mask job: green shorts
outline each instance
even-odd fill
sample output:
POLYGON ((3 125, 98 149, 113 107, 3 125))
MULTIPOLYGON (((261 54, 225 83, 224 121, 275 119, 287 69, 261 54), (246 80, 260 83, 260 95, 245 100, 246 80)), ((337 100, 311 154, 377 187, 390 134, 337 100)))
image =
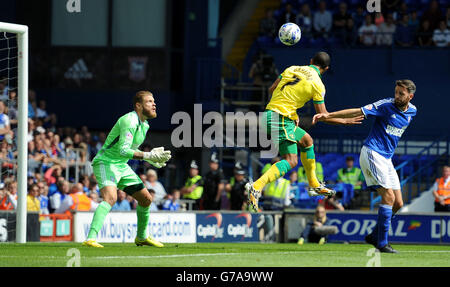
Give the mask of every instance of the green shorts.
POLYGON ((275 143, 278 144, 279 148, 280 155, 282 156, 286 154, 298 154, 298 149, 297 144, 306 133, 307 132, 297 126, 294 121, 289 118, 270 110, 266 110, 264 113, 264 118, 266 126, 266 130, 268 135, 272 136, 272 130, 279 135, 275 136, 275 143))
POLYGON ((145 187, 142 181, 139 177, 131 168, 127 163, 111 163, 100 161, 95 161, 92 165, 94 174, 97 180, 100 191, 104 186, 114 186, 121 190, 125 191, 129 195, 131 195, 138 191, 142 190, 145 187))

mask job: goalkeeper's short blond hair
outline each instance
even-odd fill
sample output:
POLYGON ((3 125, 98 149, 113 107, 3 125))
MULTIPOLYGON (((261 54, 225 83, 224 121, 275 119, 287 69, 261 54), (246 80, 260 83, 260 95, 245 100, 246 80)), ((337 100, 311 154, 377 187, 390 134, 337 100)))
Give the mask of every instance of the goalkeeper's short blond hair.
POLYGON ((133 97, 133 107, 135 108, 137 103, 142 103, 143 99, 144 96, 149 95, 153 96, 153 95, 150 91, 142 90, 143 91, 138 91, 133 97))

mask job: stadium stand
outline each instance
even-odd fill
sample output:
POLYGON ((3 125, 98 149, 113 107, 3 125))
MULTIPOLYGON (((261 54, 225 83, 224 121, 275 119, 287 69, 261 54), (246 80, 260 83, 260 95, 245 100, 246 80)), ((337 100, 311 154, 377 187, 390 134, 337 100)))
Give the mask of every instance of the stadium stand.
MULTIPOLYGON (((418 40, 400 55, 397 41, 377 51, 362 46, 359 41, 352 42, 350 46, 344 46, 332 28, 329 37, 322 37, 319 33, 309 35, 306 28, 299 47, 287 51, 273 34, 260 35, 260 23, 270 9, 273 13, 273 19, 281 19, 290 4, 295 21, 305 20, 299 15, 308 4, 311 22, 318 9, 319 2, 325 2, 327 11, 336 16, 342 3, 347 3, 348 13, 355 24, 352 33, 356 33, 366 12, 358 13, 361 1, 353 0, 344 1, 336 0, 317 1, 307 0, 285 0, 279 1, 265 0, 258 3, 227 57, 217 56, 222 42, 218 41, 215 49, 209 48, 202 58, 192 54, 190 58, 199 60, 193 65, 195 72, 185 71, 186 97, 177 97, 179 94, 163 89, 160 94, 162 115, 154 127, 164 130, 160 137, 165 137, 170 129, 170 114, 180 106, 196 102, 205 104, 204 112, 215 109, 223 113, 227 111, 250 110, 261 111, 267 101, 267 95, 260 98, 259 90, 263 90, 267 87, 249 87, 252 80, 248 77, 255 54, 264 51, 268 65, 274 66, 279 73, 287 66, 296 63, 307 63, 313 52, 320 48, 330 50, 333 57, 331 72, 324 79, 330 93, 327 103, 333 110, 342 107, 341 97, 346 99, 346 106, 366 104, 380 94, 387 94, 394 75, 407 75, 412 68, 419 81, 419 91, 432 90, 426 80, 437 76, 438 85, 433 87, 436 94, 443 94, 445 80, 449 75, 448 65, 439 66, 428 74, 420 71, 422 67, 420 63, 412 67, 397 68, 396 61, 404 62, 413 57, 421 58, 424 63, 435 63, 442 59, 448 59, 448 49, 435 47, 435 42, 429 47, 422 47, 418 40), (344 64, 350 55, 355 62, 365 61, 365 66, 371 66, 370 72, 359 66, 348 75, 354 77, 354 85, 345 87, 340 86, 347 68, 344 64), (371 79, 380 84, 373 91, 360 79, 371 79), (218 71, 227 66, 230 72, 223 76, 218 71), (351 102, 347 94, 361 94, 351 102), (241 99, 225 101, 227 96, 241 99)), ((78 90, 72 86, 65 92, 67 102, 75 111, 85 107, 86 114, 78 117, 58 107, 58 91, 43 83, 36 91, 29 90, 29 119, 29 183, 46 183, 41 196, 50 198, 58 190, 57 183, 62 180, 73 184, 82 181, 86 194, 98 193, 89 163, 105 140, 109 120, 99 119, 92 112, 92 107, 101 103, 101 98, 109 97, 120 106, 127 106, 122 93, 93 92, 89 85, 83 95, 90 99, 88 104, 78 101, 78 90), (60 166, 55 174, 47 174, 48 170, 60 166)), ((447 160, 442 154, 448 154, 448 138, 442 138, 436 145, 431 140, 440 132, 448 136, 448 127, 428 127, 426 121, 419 119, 403 143, 393 160, 403 177, 418 185, 407 194, 409 202, 436 173, 436 169, 447 160), (425 145, 414 146, 416 138, 425 145)), ((361 130, 355 130, 352 137, 338 128, 334 130, 318 127, 314 132, 317 137, 316 147, 317 160, 323 164, 324 180, 330 184, 337 184, 337 170, 345 164, 345 158, 352 155, 355 159, 355 166, 359 166, 359 148, 362 142, 361 130), (347 144, 347 140, 354 139, 355 143, 347 144), (335 140, 329 145, 326 140, 335 140)), ((2 183, 14 182, 16 169, 15 128, 17 124, 17 110, 14 90, 8 91, 5 75, 0 75, 0 94, 6 106, 1 122, 9 121, 12 133, 1 136, 0 169, 2 183)), ((392 15, 397 26, 403 14, 408 15, 408 23, 416 40, 421 34, 420 25, 433 15, 438 15, 449 25, 449 10, 447 1, 405 0, 404 4, 393 7, 383 7, 383 18, 392 15)), ((168 191, 182 187, 187 172, 175 171, 171 173, 163 171, 159 179, 168 191)), ((292 207, 303 208, 314 208, 318 200, 307 197, 305 185, 299 185, 299 191, 295 196, 296 202, 292 207)), ((236 151, 222 149, 221 156, 229 152, 230 158, 223 157, 221 163, 225 173, 230 178, 236 151)), ((351 203, 352 193, 347 186, 335 185, 344 205, 351 203)), ((256 166, 248 165, 248 175, 255 177, 260 174, 259 167, 271 161, 263 158, 256 166)), ((130 165, 142 175, 151 167, 132 160, 130 165)), ((181 151, 180 160, 175 166, 187 166, 189 151, 181 151)), ((221 20, 221 28, 234 18, 231 11, 221 20)), ((312 107, 305 107, 305 118, 311 117, 312 107)), ((424 116, 434 115, 430 108, 423 107, 424 116)), ((430 23, 433 34, 438 28, 438 23, 430 23)), ((382 25, 382 18, 379 14, 375 25, 382 25)), ((189 29, 186 39, 196 34, 189 29)), ((421 103, 427 102, 419 95, 417 101, 421 103)), ((114 104, 106 103, 107 108, 113 110, 114 104)), ((35 69, 31 72, 39 77, 41 73, 35 69)), ((50 199, 50 211, 57 208, 52 203, 50 199)), ((368 201, 359 207, 370 207, 368 201)), ((36 62, 43 60, 42 55, 38 55, 36 62)), ((234 1, 230 6, 237 6, 239 1, 234 1)), ((113 111, 112 119, 120 111, 113 111)), ((198 55, 207 50, 198 50, 198 55)), ((257 151, 248 150, 249 158, 251 153, 257 151)), ((289 181, 289 173, 284 177, 289 181)), ((6 191, 6 183, 1 190, 6 191)), ((14 205, 3 204, 9 208, 14 205)))

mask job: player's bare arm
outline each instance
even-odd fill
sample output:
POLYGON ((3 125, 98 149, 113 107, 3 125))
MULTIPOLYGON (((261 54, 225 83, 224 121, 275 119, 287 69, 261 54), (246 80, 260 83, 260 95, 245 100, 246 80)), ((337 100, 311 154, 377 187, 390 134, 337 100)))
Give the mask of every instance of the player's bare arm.
POLYGON ((281 79, 278 77, 271 86, 270 88, 269 86, 269 95, 271 96, 273 92, 276 88, 281 79))
POLYGON ((315 109, 317 114, 313 118, 313 124, 317 123, 318 121, 322 121, 328 124, 337 125, 350 125, 361 124, 364 119, 364 116, 361 109, 349 109, 331 113, 327 111, 324 102, 319 104, 314 104, 315 109))

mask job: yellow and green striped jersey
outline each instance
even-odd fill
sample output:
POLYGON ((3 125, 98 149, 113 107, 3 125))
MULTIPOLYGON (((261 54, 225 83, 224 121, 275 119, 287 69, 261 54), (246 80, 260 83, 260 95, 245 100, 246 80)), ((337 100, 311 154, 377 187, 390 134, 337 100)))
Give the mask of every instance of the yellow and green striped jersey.
POLYGON ((323 103, 325 95, 325 87, 321 79, 320 71, 314 66, 310 65, 311 66, 291 66, 285 70, 283 72, 280 76, 280 81, 273 92, 272 97, 266 109, 274 111, 293 120, 297 120, 298 118, 296 110, 304 106, 311 99, 317 104, 323 103))
POLYGON ((102 147, 95 157, 93 163, 99 161, 113 163, 126 163, 133 158, 134 153, 144 141, 149 127, 148 121, 141 122, 136 112, 134 111, 126 114, 119 118, 108 135, 102 147))

